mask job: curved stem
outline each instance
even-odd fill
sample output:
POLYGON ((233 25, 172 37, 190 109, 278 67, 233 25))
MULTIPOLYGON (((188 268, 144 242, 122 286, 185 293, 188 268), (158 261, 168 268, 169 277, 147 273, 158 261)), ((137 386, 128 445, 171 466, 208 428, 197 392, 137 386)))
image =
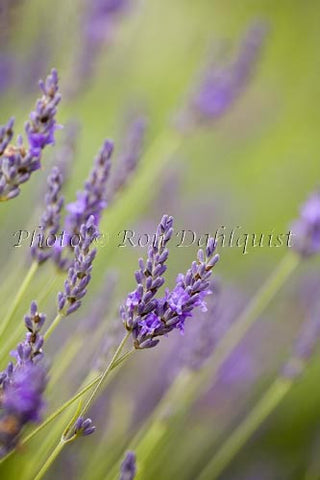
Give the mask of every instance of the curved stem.
POLYGON ((103 384, 106 378, 110 372, 114 367, 116 362, 126 343, 128 339, 131 334, 131 332, 127 332, 127 333, 123 339, 120 343, 112 358, 110 362, 101 376, 99 381, 96 386, 94 390, 89 397, 81 411, 80 416, 84 416, 93 402, 95 398, 103 384))
POLYGON ((37 270, 39 266, 38 262, 33 262, 30 267, 14 299, 11 304, 10 308, 7 313, 0 326, 0 338, 7 328, 14 315, 15 314, 24 295, 37 270))
POLYGON ((218 450, 197 478, 197 480, 216 480, 252 435, 255 432, 268 416, 278 405, 287 393, 292 385, 292 381, 282 378, 275 379, 275 381, 256 405, 247 416, 231 434, 218 450))

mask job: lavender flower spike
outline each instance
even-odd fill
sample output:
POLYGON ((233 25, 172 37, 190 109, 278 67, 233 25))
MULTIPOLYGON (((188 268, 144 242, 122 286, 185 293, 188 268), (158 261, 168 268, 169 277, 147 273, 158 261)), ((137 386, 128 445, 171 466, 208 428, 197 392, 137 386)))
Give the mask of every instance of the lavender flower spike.
POLYGON ((27 135, 30 151, 36 155, 46 146, 50 144, 54 144, 54 133, 57 128, 55 117, 56 113, 56 108, 61 99, 61 96, 58 90, 58 75, 56 70, 52 69, 51 73, 47 78, 45 82, 41 80, 39 84, 43 94, 42 98, 37 101, 35 110, 31 112, 29 121, 26 123, 25 130, 27 135))
POLYGON ((150 248, 146 265, 140 260, 140 270, 135 273, 138 286, 135 291, 129 294, 125 305, 121 309, 121 315, 127 330, 132 332, 135 349, 151 348, 157 345, 160 337, 169 334, 172 330, 177 329, 183 333, 186 318, 191 317, 194 309, 199 306, 202 311, 206 311, 206 304, 204 298, 211 293, 209 281, 212 269, 217 262, 219 258, 215 253, 215 243, 211 237, 204 252, 201 248, 198 252, 198 261, 193 262, 190 268, 185 275, 181 274, 177 277, 176 284, 173 290, 166 289, 164 297, 160 298, 154 298, 165 280, 162 276, 166 269, 164 263, 167 259, 169 252, 164 246, 172 236, 172 217, 164 216, 158 228, 157 233, 164 232, 163 242, 158 241, 155 247, 150 248))
POLYGON ((87 291, 87 287, 91 279, 92 264, 96 254, 96 249, 91 248, 92 244, 98 235, 94 217, 92 215, 86 223, 81 226, 80 231, 81 241, 74 249, 75 257, 73 264, 69 267, 67 279, 65 282, 65 291, 58 294, 58 309, 61 314, 67 316, 76 311, 81 305, 81 300, 85 295, 87 291))
POLYGON ((46 82, 40 82, 40 86, 43 92, 42 98, 38 100, 35 111, 30 114, 30 119, 27 123, 25 129, 28 140, 29 148, 25 147, 21 136, 18 137, 16 146, 9 144, 12 137, 12 133, 13 119, 8 123, 6 127, 0 129, 0 201, 7 201, 19 195, 20 191, 20 185, 28 181, 32 173, 40 168, 42 151, 45 146, 54 143, 54 133, 57 127, 55 119, 56 107, 59 102, 61 97, 58 91, 58 78, 56 70, 52 70, 51 74, 47 78, 46 82))
POLYGON ((300 218, 293 224, 292 228, 294 236, 294 242, 293 247, 302 257, 307 257, 317 253, 320 251, 320 190, 313 193, 307 200, 301 209, 300 218))
POLYGON ((213 64, 209 66, 194 93, 191 97, 188 104, 182 120, 187 125, 193 126, 195 124, 209 124, 218 119, 226 113, 246 87, 251 76, 254 67, 258 59, 266 32, 266 26, 263 24, 254 24, 248 31, 240 46, 238 55, 233 61, 228 64, 221 66, 213 64))
POLYGON ((124 459, 121 465, 120 474, 119 480, 134 480, 134 479, 136 475, 136 457, 134 452, 130 451, 129 450, 126 454, 124 459))
POLYGON ((103 209, 107 206, 106 197, 106 185, 109 175, 111 164, 111 158, 113 150, 113 144, 110 140, 106 140, 95 160, 94 166, 85 183, 83 191, 78 192, 76 202, 67 205, 66 207, 69 212, 68 216, 66 218, 66 228, 69 234, 79 233, 81 225, 87 222, 88 218, 93 214, 95 225, 98 225, 103 209))
POLYGON ((167 268, 165 264, 169 254, 169 252, 166 246, 173 234, 173 217, 164 214, 157 228, 154 243, 149 247, 147 260, 144 264, 143 258, 139 259, 139 270, 135 272, 135 277, 138 285, 136 289, 128 295, 125 307, 121 307, 121 314, 127 329, 130 330, 136 327, 140 315, 152 311, 156 305, 154 297, 159 289, 165 282, 163 275, 167 268))
POLYGON ((83 417, 79 417, 76 422, 75 425, 74 434, 77 436, 81 435, 83 436, 87 436, 95 432, 96 428, 93 424, 91 419, 90 418, 84 419, 83 417))
POLYGON ((46 370, 40 362, 43 356, 42 348, 43 342, 43 338, 40 333, 42 327, 45 321, 45 316, 38 312, 37 304, 33 301, 30 308, 30 314, 25 316, 25 324, 28 331, 24 342, 20 343, 12 354, 17 361, 14 365, 11 361, 7 366, 6 370, 0 373, 0 458, 15 448, 18 443, 22 428, 29 422, 35 422, 39 421, 44 404, 43 399, 43 395, 47 382, 47 375, 46 370))
POLYGON ((40 223, 40 228, 42 229, 41 236, 37 244, 33 245, 31 249, 31 254, 34 260, 40 264, 47 260, 51 255, 53 251, 52 247, 53 247, 56 241, 56 233, 58 232, 60 225, 60 213, 64 203, 64 198, 60 194, 63 181, 62 175, 57 167, 54 166, 48 177, 47 184, 48 182, 48 190, 45 196, 45 209, 42 215, 40 223))
POLYGON ((108 200, 112 199, 117 192, 125 186, 129 178, 136 169, 141 156, 145 137, 146 125, 146 119, 142 116, 138 116, 129 122, 124 141, 124 146, 117 159, 118 163, 113 175, 110 180, 110 186, 108 194, 108 200))

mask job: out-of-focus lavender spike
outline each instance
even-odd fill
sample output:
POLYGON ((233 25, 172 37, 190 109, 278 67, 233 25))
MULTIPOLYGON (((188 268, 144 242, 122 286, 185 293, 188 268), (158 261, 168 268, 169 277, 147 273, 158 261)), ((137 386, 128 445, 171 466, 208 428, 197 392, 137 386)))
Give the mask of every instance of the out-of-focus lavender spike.
POLYGON ((74 67, 73 78, 69 93, 72 97, 88 85, 94 76, 98 57, 102 48, 109 45, 113 37, 115 28, 120 18, 127 13, 131 4, 131 0, 87 0, 84 7, 84 13, 82 19, 82 35, 80 43, 81 47, 76 55, 74 67))
POLYGON ((132 332, 135 349, 151 348, 157 345, 160 337, 166 335, 176 328, 183 333, 186 318, 191 317, 194 309, 198 307, 203 311, 207 311, 205 297, 212 292, 209 288, 212 269, 217 262, 219 258, 215 253, 215 244, 213 238, 209 238, 205 251, 201 249, 198 251, 197 260, 192 263, 191 267, 185 275, 179 274, 177 278, 175 287, 171 291, 167 289, 164 297, 159 299, 154 298, 159 289, 164 283, 163 275, 166 269, 164 263, 167 259, 169 253, 165 246, 172 236, 173 230, 172 226, 173 222, 172 217, 164 216, 158 227, 156 239, 162 235, 163 241, 156 241, 156 246, 149 249, 147 260, 145 264, 141 258, 139 262, 140 268, 136 273, 136 280, 138 284, 136 290, 129 294, 125 306, 121 307, 120 312, 125 326, 128 331, 132 332), (159 250, 161 244, 163 249, 159 250))
POLYGON ((311 357, 318 344, 320 337, 320 305, 318 303, 312 316, 304 323, 298 336, 290 359, 287 361, 282 370, 282 375, 287 378, 294 379, 300 376, 304 369, 307 362, 311 357))
POLYGON ((320 189, 311 194, 301 209, 299 219, 292 225, 292 229, 294 236, 293 248, 303 257, 308 257, 319 252, 320 250, 320 189))
POLYGON ((31 249, 31 254, 33 259, 40 264, 44 262, 49 258, 50 258, 53 252, 53 247, 56 241, 56 234, 60 227, 61 210, 64 203, 64 198, 60 193, 62 188, 63 178, 58 168, 54 166, 48 177, 47 183, 48 185, 48 190, 45 196, 45 208, 40 220, 41 234, 40 239, 31 249), (50 238, 52 243, 50 244, 49 240, 50 238))
POLYGON ((40 81, 40 86, 43 93, 42 98, 37 101, 36 108, 30 115, 30 119, 27 123, 25 129, 28 139, 29 148, 24 147, 21 135, 19 136, 16 146, 9 144, 6 145, 0 156, 0 201, 7 201, 19 195, 20 191, 20 185, 28 181, 32 173, 40 168, 42 151, 47 145, 54 143, 54 133, 57 127, 55 118, 56 112, 56 107, 59 102, 61 97, 58 91, 58 76, 56 70, 53 69, 51 73, 47 78, 45 82, 40 81))
POLYGON ((232 61, 224 65, 210 65, 204 73, 199 83, 194 92, 191 96, 184 112, 182 112, 180 122, 182 128, 192 127, 196 125, 210 124, 224 115, 230 108, 245 89, 249 81, 255 67, 258 59, 261 54, 261 50, 267 29, 265 24, 261 23, 257 23, 249 28, 240 46, 237 57, 232 61))
POLYGON ((12 86, 12 82, 14 78, 14 71, 15 63, 12 57, 9 53, 4 53, 0 52, 0 93, 2 93, 12 86))
POLYGON ((24 342, 18 344, 16 350, 12 352, 12 356, 16 358, 16 363, 9 362, 6 370, 0 373, 0 458, 15 448, 19 441, 21 430, 27 423, 39 421, 44 404, 43 399, 43 395, 47 382, 47 372, 43 365, 39 362, 43 356, 42 348, 43 342, 43 338, 40 334, 41 329, 45 321, 45 315, 38 312, 37 304, 32 301, 29 314, 25 316, 25 324, 28 331, 25 338, 24 342))
POLYGON ((126 454, 124 459, 121 465, 120 472, 119 480, 134 480, 134 479, 136 475, 136 456, 134 452, 130 451, 129 450, 126 454))
POLYGON ((124 140, 123 148, 117 158, 117 163, 114 172, 110 179, 110 185, 108 193, 108 200, 110 201, 118 191, 122 189, 126 184, 128 180, 137 167, 139 161, 142 153, 144 142, 147 123, 146 118, 142 116, 138 116, 129 122, 124 140))
MULTIPOLYGON (((65 219, 65 230, 67 239, 69 239, 74 235, 79 235, 81 226, 87 222, 90 217, 93 217, 95 226, 98 227, 102 213, 107 204, 107 183, 109 176, 111 165, 111 159, 113 151, 113 144, 110 140, 106 140, 103 145, 99 153, 95 159, 94 165, 85 183, 82 191, 77 192, 77 201, 67 204, 66 208, 68 213, 65 219)), ((53 258, 59 269, 64 270, 68 268, 72 265, 72 260, 62 254, 65 254, 60 245, 54 248, 53 258)), ((69 240, 66 246, 71 246, 69 240)))
POLYGON ((87 314, 83 316, 83 319, 78 322, 79 326, 79 330, 84 335, 94 331, 110 312, 110 310, 113 304, 117 281, 118 281, 118 276, 116 272, 108 272, 105 277, 102 287, 100 288, 98 292, 90 303, 87 314))
POLYGON ((57 144, 56 148, 54 149, 53 162, 59 169, 63 177, 65 183, 69 179, 71 171, 72 164, 74 160, 79 136, 80 129, 80 125, 76 120, 72 120, 64 126, 63 137, 60 144, 57 144))
POLYGON ((102 211, 107 206, 106 193, 106 186, 110 171, 111 165, 111 158, 113 151, 113 144, 110 140, 106 140, 103 145, 97 157, 96 157, 94 165, 84 185, 84 189, 77 194, 77 201, 66 206, 69 213, 66 218, 66 226, 67 232, 71 234, 78 233, 82 224, 86 223, 89 217, 93 215, 95 224, 97 226, 100 220, 102 211))
POLYGON ((91 419, 89 418, 84 419, 84 417, 79 417, 76 421, 75 425, 74 434, 77 436, 86 436, 90 435, 95 432, 96 428, 93 424, 91 419))
POLYGON ((81 241, 74 249, 74 260, 72 264, 69 268, 67 278, 64 287, 64 292, 60 292, 58 295, 58 309, 61 314, 67 316, 79 309, 81 302, 87 291, 87 287, 91 279, 91 273, 93 261, 96 255, 96 249, 92 249, 92 244, 98 235, 94 217, 90 216, 86 223, 81 226, 80 231, 81 241))
POLYGON ((198 311, 196 320, 192 324, 186 336, 186 341, 179 347, 178 362, 178 367, 184 366, 192 370, 197 370, 201 368, 209 358, 217 345, 227 332, 237 317, 238 312, 242 310, 243 299, 240 294, 236 290, 228 288, 220 292, 220 287, 217 281, 211 280, 209 289, 215 294, 208 300, 208 311, 204 312, 198 311))

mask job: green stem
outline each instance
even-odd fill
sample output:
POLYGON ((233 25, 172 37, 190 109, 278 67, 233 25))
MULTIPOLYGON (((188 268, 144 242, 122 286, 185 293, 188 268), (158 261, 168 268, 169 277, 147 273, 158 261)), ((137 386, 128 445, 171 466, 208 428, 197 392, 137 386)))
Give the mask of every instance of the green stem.
POLYGON ((23 297, 39 266, 38 262, 33 262, 30 267, 16 295, 11 304, 11 306, 2 322, 0 326, 0 338, 7 328, 11 321, 11 320, 16 312, 23 297))
POLYGON ((38 473, 34 478, 34 480, 38 480, 42 479, 45 474, 58 456, 64 447, 66 442, 62 440, 60 440, 60 441, 54 450, 43 465, 38 473))
MULTIPOLYGON (((89 397, 81 411, 77 413, 76 417, 84 416, 93 402, 95 398, 103 384, 106 378, 112 369, 116 362, 128 339, 132 332, 128 332, 120 343, 111 360, 103 373, 100 377, 97 383, 95 388, 89 397)), ((76 437, 73 426, 76 419, 74 416, 73 418, 64 431, 58 444, 46 461, 35 478, 35 480, 40 480, 43 476, 48 470, 55 460, 63 448, 66 443, 73 441, 76 437)))
POLYGON ((44 340, 47 341, 57 327, 64 316, 62 313, 58 313, 48 328, 44 335, 44 340))
POLYGON ((103 384, 106 378, 110 372, 114 367, 118 358, 122 351, 128 339, 131 334, 131 332, 127 332, 127 333, 120 343, 112 358, 110 362, 101 376, 100 379, 95 388, 89 397, 81 411, 80 417, 85 415, 95 398, 103 384))
POLYGON ((217 479, 252 435, 270 414, 278 405, 292 386, 292 381, 282 378, 277 378, 261 399, 240 424, 231 434, 212 458, 197 478, 197 480, 213 480, 217 479))

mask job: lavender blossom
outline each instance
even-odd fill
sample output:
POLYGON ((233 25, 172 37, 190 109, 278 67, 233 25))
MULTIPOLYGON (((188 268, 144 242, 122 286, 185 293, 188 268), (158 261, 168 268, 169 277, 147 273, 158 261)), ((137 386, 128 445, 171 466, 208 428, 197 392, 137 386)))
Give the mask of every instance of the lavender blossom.
POLYGON ((239 48, 238 56, 231 62, 223 66, 211 65, 206 71, 194 93, 191 97, 184 113, 182 114, 184 126, 199 124, 209 124, 218 119, 226 113, 242 93, 246 87, 259 57, 266 32, 266 27, 262 24, 257 24, 250 27, 239 48))
POLYGON ((90 216, 86 223, 81 226, 80 231, 81 239, 79 245, 75 246, 74 251, 75 259, 71 266, 69 267, 67 279, 64 286, 64 292, 60 292, 58 295, 58 309, 61 314, 67 316, 79 309, 81 302, 87 291, 87 287, 91 279, 92 264, 96 254, 96 249, 92 249, 92 244, 97 237, 97 229, 95 225, 95 221, 94 216, 90 216))
POLYGON ((53 252, 52 248, 56 240, 56 234, 60 227, 60 214, 64 203, 64 199, 60 193, 63 181, 62 175, 57 167, 54 167, 48 177, 47 184, 48 182, 48 190, 45 196, 45 208, 40 221, 40 228, 42 229, 41 236, 42 237, 37 244, 32 246, 31 251, 32 258, 40 264, 46 261, 51 256, 53 252), (51 245, 49 241, 50 237, 53 241, 51 245))
POLYGON ((302 207, 300 213, 300 218, 294 223, 292 227, 294 238, 293 248, 303 257, 307 257, 317 253, 320 251, 320 189, 311 195, 310 196, 302 207))
POLYGON ((135 478, 136 474, 136 457, 134 452, 130 451, 129 450, 126 454, 124 459, 121 465, 120 471, 120 475, 119 480, 132 480, 135 478))
POLYGON ((125 306, 121 307, 121 315, 127 330, 132 332, 135 349, 152 348, 159 343, 159 337, 169 334, 172 330, 177 329, 183 333, 186 319, 191 316, 194 309, 198 307, 203 311, 207 311, 205 297, 212 292, 209 290, 211 271, 219 258, 215 253, 214 239, 210 238, 204 253, 202 249, 198 250, 197 263, 195 260, 185 275, 179 273, 175 286, 172 290, 166 289, 164 297, 158 299, 154 297, 164 282, 163 275, 166 269, 165 263, 169 253, 165 246, 172 236, 173 231, 172 227, 173 219, 165 215, 158 227, 155 244, 148 250, 148 258, 145 266, 141 258, 139 262, 140 270, 136 272, 136 280, 138 284, 137 289, 129 294, 125 306))
POLYGON ((58 78, 56 70, 52 70, 51 74, 47 78, 45 82, 40 81, 40 87, 43 92, 42 98, 37 101, 36 108, 30 115, 30 119, 26 124, 25 129, 28 141, 28 149, 23 144, 23 140, 21 136, 18 137, 16 146, 9 144, 7 139, 12 138, 12 133, 13 121, 11 120, 7 125, 7 132, 1 141, 0 160, 0 201, 7 201, 19 195, 20 191, 20 185, 28 181, 32 173, 40 168, 42 151, 47 145, 54 143, 54 133, 57 128, 55 118, 57 105, 60 101, 61 97, 58 91, 58 78))
POLYGON ((114 171, 114 175, 111 176, 110 181, 110 186, 108 194, 108 199, 111 200, 117 192, 125 186, 129 178, 135 170, 140 159, 142 152, 146 128, 146 118, 139 116, 129 123, 125 137, 124 146, 117 159, 117 167, 114 171))
POLYGON ((76 421, 74 429, 74 434, 77 436, 81 435, 82 436, 87 436, 95 432, 96 428, 93 424, 91 419, 90 418, 84 419, 84 417, 79 417, 76 421))
POLYGON ((47 372, 43 365, 39 362, 43 356, 42 348, 43 342, 43 338, 40 334, 41 329, 45 321, 45 316, 38 312, 37 304, 33 301, 30 308, 30 314, 25 316, 25 324, 28 331, 24 342, 18 344, 16 350, 12 352, 12 356, 16 358, 16 363, 9 362, 7 367, 4 371, 0 373, 0 458, 15 448, 18 443, 22 429, 28 422, 38 422, 41 417, 41 412, 44 406, 43 395, 47 382, 47 372))
POLYGON ((320 320, 319 313, 320 309, 318 304, 314 313, 303 325, 297 339, 290 359, 287 361, 282 370, 282 375, 287 378, 294 379, 301 375, 307 362, 311 357, 320 339, 320 320))

